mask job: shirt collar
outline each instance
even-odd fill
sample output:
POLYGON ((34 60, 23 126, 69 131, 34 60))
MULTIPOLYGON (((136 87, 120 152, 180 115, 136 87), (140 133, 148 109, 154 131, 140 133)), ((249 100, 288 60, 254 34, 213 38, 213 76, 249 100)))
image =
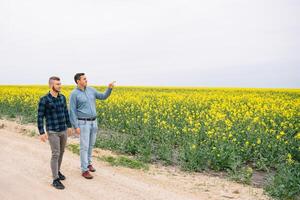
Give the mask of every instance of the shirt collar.
MULTIPOLYGON (((51 96, 53 95, 49 92, 51 91, 48 92, 48 97, 52 98, 56 98, 57 97, 51 96)), ((57 98, 59 98, 60 97, 60 93, 59 91, 57 98)))
POLYGON ((85 90, 81 90, 78 85, 77 88, 79 91, 85 91, 87 89, 87 85, 84 89, 85 90))

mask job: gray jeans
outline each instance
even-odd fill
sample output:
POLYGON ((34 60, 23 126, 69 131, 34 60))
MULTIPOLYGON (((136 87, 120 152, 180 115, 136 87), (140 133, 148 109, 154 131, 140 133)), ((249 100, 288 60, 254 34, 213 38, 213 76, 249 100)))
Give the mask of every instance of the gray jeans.
POLYGON ((49 131, 48 133, 48 137, 51 148, 52 153, 50 165, 51 166, 52 174, 54 180, 58 178, 59 178, 58 173, 60 170, 61 165, 64 152, 67 140, 67 133, 66 131, 58 132, 49 131))

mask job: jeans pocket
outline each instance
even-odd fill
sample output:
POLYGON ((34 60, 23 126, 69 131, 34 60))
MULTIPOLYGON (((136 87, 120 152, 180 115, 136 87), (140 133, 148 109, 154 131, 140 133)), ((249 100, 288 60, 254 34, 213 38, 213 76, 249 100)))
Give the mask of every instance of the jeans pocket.
POLYGON ((92 125, 93 131, 96 132, 98 131, 98 126, 97 121, 94 121, 92 125))

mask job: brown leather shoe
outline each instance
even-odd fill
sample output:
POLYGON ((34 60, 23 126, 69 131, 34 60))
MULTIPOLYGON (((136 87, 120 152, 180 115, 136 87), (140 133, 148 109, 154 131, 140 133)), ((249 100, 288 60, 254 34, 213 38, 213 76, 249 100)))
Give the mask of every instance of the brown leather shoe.
POLYGON ((92 165, 88 165, 88 168, 90 172, 95 172, 96 170, 92 165))
POLYGON ((82 176, 87 179, 91 179, 94 177, 88 172, 90 171, 86 171, 82 173, 82 176))

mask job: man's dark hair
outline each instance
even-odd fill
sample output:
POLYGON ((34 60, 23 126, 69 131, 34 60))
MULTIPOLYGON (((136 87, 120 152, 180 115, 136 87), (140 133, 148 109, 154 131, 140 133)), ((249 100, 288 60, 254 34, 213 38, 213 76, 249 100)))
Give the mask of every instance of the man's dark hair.
POLYGON ((77 85, 77 81, 80 80, 81 76, 85 75, 85 73, 76 73, 74 77, 74 80, 77 85))
POLYGON ((51 76, 49 79, 49 84, 51 84, 51 82, 55 80, 60 81, 60 78, 56 76, 51 76))

